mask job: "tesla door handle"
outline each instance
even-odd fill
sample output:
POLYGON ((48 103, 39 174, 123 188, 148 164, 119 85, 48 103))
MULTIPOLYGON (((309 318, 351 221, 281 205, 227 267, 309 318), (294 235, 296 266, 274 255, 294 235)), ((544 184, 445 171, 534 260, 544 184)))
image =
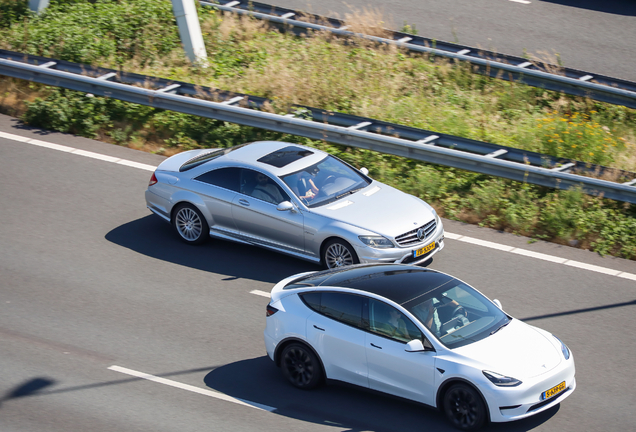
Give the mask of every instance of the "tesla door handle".
POLYGON ((370 345, 376 348, 381 349, 383 348, 372 343, 370 343, 370 345))
POLYGON ((321 331, 325 331, 326 330, 315 325, 313 325, 313 327, 321 331))
POLYGON ((239 199, 239 203, 245 206, 249 206, 250 205, 248 201, 244 199, 239 199))

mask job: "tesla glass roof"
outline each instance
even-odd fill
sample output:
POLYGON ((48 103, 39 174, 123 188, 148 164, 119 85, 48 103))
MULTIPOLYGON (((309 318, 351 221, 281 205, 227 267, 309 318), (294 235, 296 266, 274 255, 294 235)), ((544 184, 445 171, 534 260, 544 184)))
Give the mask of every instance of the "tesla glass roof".
POLYGON ((387 265, 368 265, 352 266, 342 269, 321 271, 294 281, 284 289, 316 286, 329 286, 342 287, 362 290, 382 296, 399 304, 403 304, 420 295, 444 284, 454 278, 448 275, 430 269, 400 265, 391 264, 387 265))
POLYGON ((295 146, 287 146, 261 157, 258 161, 279 168, 284 167, 289 164, 312 154, 312 151, 295 146))

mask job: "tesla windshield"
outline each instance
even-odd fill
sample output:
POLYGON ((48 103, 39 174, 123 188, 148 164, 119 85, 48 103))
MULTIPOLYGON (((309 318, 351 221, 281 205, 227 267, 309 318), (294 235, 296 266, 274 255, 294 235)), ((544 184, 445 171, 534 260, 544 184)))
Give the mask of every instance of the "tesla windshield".
POLYGON ((446 346, 450 348, 460 347, 485 338, 491 335, 509 322, 510 318, 500 309, 485 297, 469 286, 453 278, 443 285, 409 301, 403 305, 446 346))
POLYGON ((371 181, 349 165, 332 156, 327 156, 326 158, 315 164, 281 178, 304 204, 311 208, 327 204, 342 198, 367 186, 371 181))

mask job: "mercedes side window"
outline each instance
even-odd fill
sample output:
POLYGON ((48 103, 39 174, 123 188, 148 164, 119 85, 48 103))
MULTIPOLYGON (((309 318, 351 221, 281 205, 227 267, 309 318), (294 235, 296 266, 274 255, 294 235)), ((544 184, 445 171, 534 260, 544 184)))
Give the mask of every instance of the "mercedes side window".
POLYGON ((373 299, 369 299, 368 308, 369 306, 369 330, 373 333, 405 343, 415 339, 424 340, 422 333, 413 322, 397 309, 392 306, 380 301, 373 299))
POLYGON ((241 168, 222 168, 210 171, 195 178, 196 180, 216 186, 233 191, 237 192, 239 191, 240 177, 241 168))
POLYGON ((248 169, 242 169, 240 177, 240 192, 248 196, 277 205, 281 202, 290 200, 289 196, 282 189, 272 178, 263 173, 248 169))
POLYGON ((352 294, 336 292, 323 292, 319 293, 312 293, 302 294, 301 297, 307 306, 319 313, 343 323, 360 328, 366 328, 363 324, 362 314, 363 310, 364 298, 360 296, 352 294))

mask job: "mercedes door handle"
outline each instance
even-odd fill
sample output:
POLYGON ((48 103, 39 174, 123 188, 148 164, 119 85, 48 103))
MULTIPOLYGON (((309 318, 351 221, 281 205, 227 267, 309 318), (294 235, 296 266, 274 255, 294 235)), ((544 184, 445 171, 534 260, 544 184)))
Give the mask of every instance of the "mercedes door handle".
POLYGON ((372 343, 370 343, 371 346, 379 349, 381 349, 383 348, 372 343))
POLYGON ((239 199, 239 202, 241 205, 248 206, 250 205, 248 201, 244 199, 239 199))
POLYGON ((313 327, 321 331, 325 331, 326 330, 315 325, 313 325, 313 327))

